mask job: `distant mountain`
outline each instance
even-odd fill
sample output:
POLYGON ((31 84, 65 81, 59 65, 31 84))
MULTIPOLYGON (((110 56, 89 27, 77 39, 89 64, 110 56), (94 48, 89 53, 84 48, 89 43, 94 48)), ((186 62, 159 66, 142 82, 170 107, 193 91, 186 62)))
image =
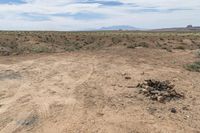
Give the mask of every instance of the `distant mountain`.
POLYGON ((127 25, 117 25, 117 26, 103 27, 98 30, 141 30, 138 28, 127 25))

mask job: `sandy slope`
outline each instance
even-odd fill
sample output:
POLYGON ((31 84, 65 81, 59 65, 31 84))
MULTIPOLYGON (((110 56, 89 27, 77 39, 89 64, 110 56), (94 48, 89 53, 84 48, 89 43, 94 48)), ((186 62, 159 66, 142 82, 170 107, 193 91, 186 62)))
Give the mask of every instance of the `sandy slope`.
POLYGON ((94 52, 80 52, 45 55, 0 57, 0 133, 24 133, 28 132, 45 133, 138 133, 172 133, 176 132, 181 133, 196 133, 200 132, 200 78, 200 74, 186 71, 182 66, 187 63, 195 59, 193 51, 176 51, 172 53, 163 50, 143 49, 126 50, 119 48, 98 51, 94 52), (129 86, 134 86, 146 79, 150 78, 161 80, 170 80, 175 84, 178 91, 185 93, 186 99, 178 101, 174 101, 164 104, 150 101, 137 93, 137 89, 129 86), (177 109, 177 114, 170 113, 170 110, 173 107, 177 109), (131 76, 130 80, 125 79, 126 76, 131 76))

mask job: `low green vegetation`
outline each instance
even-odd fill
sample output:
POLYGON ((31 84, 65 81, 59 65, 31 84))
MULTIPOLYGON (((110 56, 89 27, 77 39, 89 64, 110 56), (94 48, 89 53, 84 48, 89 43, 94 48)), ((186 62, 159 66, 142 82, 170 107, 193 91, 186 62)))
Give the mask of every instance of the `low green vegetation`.
POLYGON ((31 52, 36 53, 44 53, 42 52, 48 53, 53 51, 47 47, 43 47, 39 46, 37 47, 33 47, 31 50, 30 48, 31 52))
POLYGON ((197 51, 197 55, 200 59, 200 50, 197 51))
POLYGON ((148 48, 150 44, 149 44, 146 42, 140 42, 138 43, 129 44, 127 47, 127 48, 133 49, 137 47, 141 47, 148 48))
POLYGON ((188 64, 186 67, 187 70, 195 72, 200 72, 200 61, 197 61, 191 64, 188 64))
POLYGON ((133 49, 137 46, 134 45, 128 45, 127 48, 133 49))
POLYGON ((191 64, 186 65, 186 69, 190 71, 196 72, 200 72, 200 54, 200 50, 197 51, 197 56, 199 59, 198 61, 194 62, 191 64))

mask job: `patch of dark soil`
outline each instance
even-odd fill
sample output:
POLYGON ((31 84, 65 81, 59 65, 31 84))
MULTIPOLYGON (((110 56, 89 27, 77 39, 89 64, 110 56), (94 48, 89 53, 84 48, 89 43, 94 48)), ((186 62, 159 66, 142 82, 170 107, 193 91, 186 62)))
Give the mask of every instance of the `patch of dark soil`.
POLYGON ((26 126, 34 124, 37 120, 39 118, 37 116, 33 116, 29 118, 28 118, 22 122, 22 125, 26 125, 26 126))
POLYGON ((39 116, 37 114, 33 114, 24 119, 17 121, 17 123, 15 124, 19 125, 19 129, 18 127, 15 131, 12 131, 16 133, 21 132, 28 132, 33 131, 36 126, 37 128, 37 126, 39 123, 39 116))
POLYGON ((179 93, 174 89, 175 85, 171 84, 170 81, 158 81, 150 79, 151 80, 145 80, 145 82, 137 85, 137 88, 141 88, 140 89, 139 93, 142 94, 147 97, 151 99, 152 100, 157 101, 163 103, 168 102, 172 100, 176 100, 182 98, 184 98, 184 95, 180 93, 179 93))
POLYGON ((0 80, 11 79, 20 79, 21 77, 20 73, 19 72, 15 72, 12 70, 8 70, 0 72, 0 80))
POLYGON ((16 121, 18 122, 16 123, 22 126, 32 126, 38 122, 39 118, 37 115, 30 115, 30 116, 23 120, 16 121))

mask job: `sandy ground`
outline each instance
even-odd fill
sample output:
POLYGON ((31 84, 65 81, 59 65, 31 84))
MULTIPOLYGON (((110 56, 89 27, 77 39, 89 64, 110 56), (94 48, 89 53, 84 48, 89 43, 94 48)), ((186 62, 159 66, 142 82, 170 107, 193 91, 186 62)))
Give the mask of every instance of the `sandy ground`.
POLYGON ((143 48, 137 49, 129 49, 117 48, 90 52, 79 52, 67 53, 20 56, 0 57, 0 133, 25 133, 29 132, 40 133, 184 133, 200 133, 200 73, 190 72, 184 69, 183 65, 195 60, 194 51, 185 51, 179 50, 172 52, 168 52, 164 50, 147 49, 143 48), (186 96, 185 100, 174 101, 164 104, 151 101, 138 93, 138 89, 133 87, 146 79, 169 80, 176 85, 176 90, 180 92, 184 92, 186 96), (177 113, 170 113, 170 108, 177 108, 177 113), (131 79, 124 79, 129 75, 131 79))

